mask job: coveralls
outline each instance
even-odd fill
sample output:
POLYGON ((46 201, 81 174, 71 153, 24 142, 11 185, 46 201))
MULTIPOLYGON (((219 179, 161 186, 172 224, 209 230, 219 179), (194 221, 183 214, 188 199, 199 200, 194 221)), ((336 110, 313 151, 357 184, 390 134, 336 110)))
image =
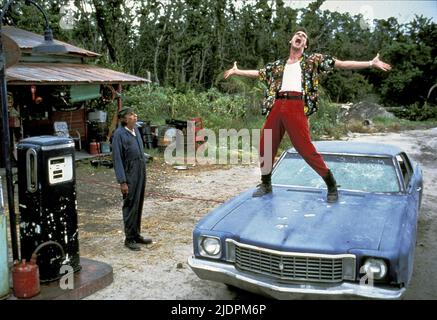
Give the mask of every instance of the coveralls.
POLYGON ((143 142, 139 130, 135 127, 136 137, 124 127, 121 126, 114 132, 112 146, 112 154, 116 179, 119 184, 127 183, 128 187, 128 194, 124 198, 122 210, 126 240, 134 240, 140 236, 141 222, 146 180, 146 158, 144 152, 143 142))

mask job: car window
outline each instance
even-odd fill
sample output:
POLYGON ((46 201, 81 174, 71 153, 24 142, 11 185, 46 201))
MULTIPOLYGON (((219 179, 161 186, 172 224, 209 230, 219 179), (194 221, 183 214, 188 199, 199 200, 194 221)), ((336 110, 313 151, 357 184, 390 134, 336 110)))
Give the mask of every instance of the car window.
MULTIPOLYGON (((343 189, 354 190, 369 192, 399 192, 400 188, 395 166, 392 158, 388 157, 355 156, 349 155, 330 155, 324 154, 323 157, 327 165, 333 172, 338 185, 343 189)), ((296 153, 288 153, 281 160, 276 167, 272 177, 272 183, 280 185, 285 185, 318 188, 327 188, 322 178, 296 153)))
POLYGON ((396 156, 396 160, 398 161, 399 166, 401 169, 401 170, 405 185, 405 187, 408 187, 410 180, 412 176, 412 172, 413 172, 411 164, 409 160, 404 153, 402 153, 396 156))

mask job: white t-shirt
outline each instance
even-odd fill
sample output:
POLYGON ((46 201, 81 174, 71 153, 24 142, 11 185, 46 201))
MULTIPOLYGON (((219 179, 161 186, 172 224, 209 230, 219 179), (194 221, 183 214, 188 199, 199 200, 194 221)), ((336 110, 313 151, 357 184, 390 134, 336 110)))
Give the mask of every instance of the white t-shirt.
POLYGON ((134 136, 136 136, 135 129, 132 130, 130 129, 126 126, 124 128, 134 136))
POLYGON ((280 91, 280 92, 289 91, 302 92, 302 85, 301 81, 302 77, 302 72, 300 64, 300 61, 290 64, 287 63, 285 66, 283 75, 282 84, 280 91))

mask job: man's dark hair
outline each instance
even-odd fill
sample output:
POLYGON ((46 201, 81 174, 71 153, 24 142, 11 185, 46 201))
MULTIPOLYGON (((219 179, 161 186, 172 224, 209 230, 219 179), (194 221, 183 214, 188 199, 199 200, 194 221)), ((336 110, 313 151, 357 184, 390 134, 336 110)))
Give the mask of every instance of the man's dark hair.
POLYGON ((132 108, 128 107, 123 107, 118 113, 118 118, 120 119, 120 123, 123 127, 127 124, 124 118, 127 114, 135 112, 134 111, 132 108))
POLYGON ((294 36, 297 32, 301 31, 305 33, 307 35, 307 39, 306 44, 308 48, 310 43, 309 40, 309 36, 308 32, 306 28, 302 26, 297 26, 299 27, 296 27, 292 35, 294 36))

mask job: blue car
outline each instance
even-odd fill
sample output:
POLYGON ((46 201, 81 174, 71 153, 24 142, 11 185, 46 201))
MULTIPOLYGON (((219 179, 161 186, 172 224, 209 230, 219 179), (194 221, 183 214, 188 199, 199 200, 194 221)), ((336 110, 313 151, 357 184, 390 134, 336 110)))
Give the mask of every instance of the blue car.
POLYGON ((379 299, 399 299, 405 291, 412 277, 418 216, 421 204, 423 183, 421 168, 404 152, 395 146, 380 144, 358 143, 344 141, 316 142, 316 147, 335 176, 339 186, 339 200, 335 203, 326 203, 326 186, 323 180, 311 169, 294 149, 285 151, 275 165, 272 175, 273 193, 253 199, 251 189, 246 191, 213 210, 198 223, 193 232, 193 255, 187 259, 191 269, 202 279, 216 281, 259 294, 281 299, 288 299, 309 295, 313 297, 324 295, 348 295, 379 299))

